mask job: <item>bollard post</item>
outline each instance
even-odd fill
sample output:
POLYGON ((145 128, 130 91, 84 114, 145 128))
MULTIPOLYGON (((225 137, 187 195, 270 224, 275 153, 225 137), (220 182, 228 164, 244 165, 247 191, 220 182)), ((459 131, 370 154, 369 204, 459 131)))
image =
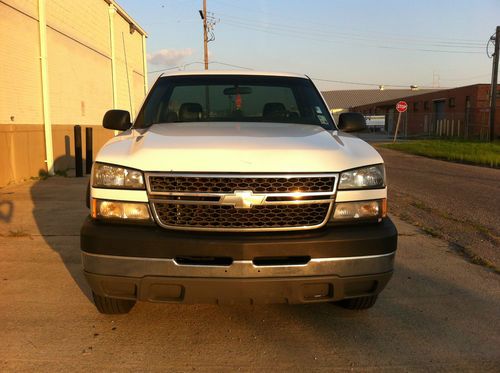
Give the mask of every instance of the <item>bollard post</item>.
POLYGON ((78 177, 83 177, 82 160, 82 141, 81 126, 79 125, 75 125, 74 128, 74 140, 75 162, 75 176, 78 177))
POLYGON ((91 172, 93 161, 93 129, 89 127, 88 126, 85 130, 85 134, 86 156, 86 174, 90 174, 91 172))

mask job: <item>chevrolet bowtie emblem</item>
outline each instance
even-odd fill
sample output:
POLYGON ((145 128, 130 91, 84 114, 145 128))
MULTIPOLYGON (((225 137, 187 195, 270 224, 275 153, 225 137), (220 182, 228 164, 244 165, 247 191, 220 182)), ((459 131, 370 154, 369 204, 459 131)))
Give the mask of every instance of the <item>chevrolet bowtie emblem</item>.
POLYGON ((222 205, 232 205, 238 209, 247 209, 251 208, 256 205, 262 205, 267 195, 262 195, 256 194, 254 195, 252 191, 239 190, 235 190, 233 194, 225 195, 219 200, 222 205))

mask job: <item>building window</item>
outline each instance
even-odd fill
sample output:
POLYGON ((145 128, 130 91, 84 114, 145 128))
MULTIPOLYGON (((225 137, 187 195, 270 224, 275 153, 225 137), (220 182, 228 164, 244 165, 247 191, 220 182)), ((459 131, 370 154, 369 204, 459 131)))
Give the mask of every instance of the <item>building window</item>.
POLYGON ((428 101, 424 101, 424 109, 425 111, 429 110, 429 103, 428 101))
POLYGON ((454 108, 455 106, 455 99, 456 98, 453 97, 449 98, 448 103, 450 108, 454 108))
POLYGON ((413 105, 413 111, 415 112, 419 110, 419 105, 418 105, 419 103, 418 102, 414 102, 413 105))

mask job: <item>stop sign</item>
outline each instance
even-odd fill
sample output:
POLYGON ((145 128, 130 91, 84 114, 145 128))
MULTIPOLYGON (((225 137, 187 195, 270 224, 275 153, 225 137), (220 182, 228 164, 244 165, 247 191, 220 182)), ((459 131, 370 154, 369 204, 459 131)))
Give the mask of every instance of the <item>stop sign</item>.
POLYGON ((406 112, 408 107, 408 106, 407 102, 403 101, 399 101, 396 105, 396 110, 401 113, 402 112, 406 112))

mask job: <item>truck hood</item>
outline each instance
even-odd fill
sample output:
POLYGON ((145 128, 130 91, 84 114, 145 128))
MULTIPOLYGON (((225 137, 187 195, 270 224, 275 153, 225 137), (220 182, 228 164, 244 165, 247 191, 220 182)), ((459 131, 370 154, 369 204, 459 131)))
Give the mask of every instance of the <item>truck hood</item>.
POLYGON ((195 123, 179 123, 157 124, 142 130, 131 129, 111 139, 98 153, 96 161, 126 166, 144 171, 183 172, 292 172, 336 172, 371 164, 383 163, 382 158, 369 144, 354 136, 337 131, 328 131, 319 126, 282 123, 273 123, 197 122, 195 123))

